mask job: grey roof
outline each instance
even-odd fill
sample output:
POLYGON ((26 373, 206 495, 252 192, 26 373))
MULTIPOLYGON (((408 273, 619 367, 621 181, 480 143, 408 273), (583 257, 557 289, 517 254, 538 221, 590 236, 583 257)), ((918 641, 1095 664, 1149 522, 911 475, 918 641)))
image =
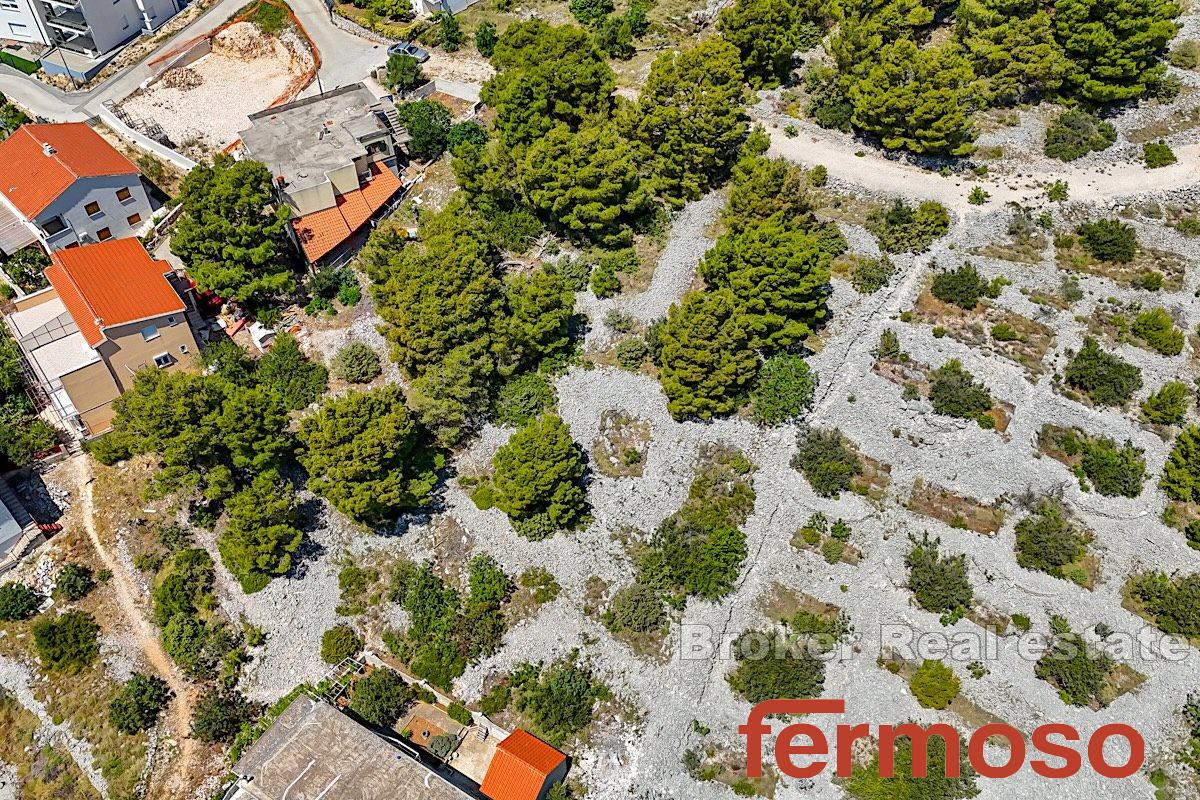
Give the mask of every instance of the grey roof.
POLYGON ((366 148, 359 140, 375 132, 390 131, 381 110, 381 103, 364 84, 358 83, 319 95, 268 109, 250 116, 252 127, 239 133, 248 156, 266 164, 274 176, 285 178, 287 190, 297 191, 324 183, 328 172, 347 166, 352 160, 366 155, 366 148))
POLYGON ((35 523, 15 493, 4 478, 0 478, 0 559, 4 558, 17 543, 26 529, 35 523))
POLYGON ((301 694, 244 755, 233 769, 242 779, 239 794, 243 792, 256 800, 456 800, 469 797, 422 764, 326 703, 301 694))

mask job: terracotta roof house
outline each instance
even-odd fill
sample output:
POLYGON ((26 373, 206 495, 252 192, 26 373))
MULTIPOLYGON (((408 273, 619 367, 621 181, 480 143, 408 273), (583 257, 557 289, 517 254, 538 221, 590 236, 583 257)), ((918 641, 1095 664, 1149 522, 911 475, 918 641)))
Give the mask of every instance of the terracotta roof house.
POLYGON ((446 775, 434 764, 426 763, 417 751, 396 740, 385 740, 327 703, 300 694, 232 768, 237 779, 224 796, 226 800, 475 800, 470 785, 457 786, 452 773, 446 775))
POLYGON ((552 786, 564 778, 568 769, 567 757, 563 753, 526 731, 518 729, 499 743, 480 788, 484 795, 493 800, 542 800, 552 786))
POLYGON ((411 139, 389 100, 376 98, 361 82, 276 107, 249 116, 252 126, 240 133, 243 156, 264 163, 274 176, 277 200, 293 210, 291 229, 294 241, 310 264, 331 260, 353 249, 368 225, 403 189, 398 165, 408 162, 405 146, 411 139))
POLYGON ((39 241, 48 252, 92 242, 138 235, 150 222, 153 209, 138 168, 85 123, 25 124, 0 144, 0 249, 8 254, 39 241))
POLYGON ((198 349, 192 326, 198 323, 190 283, 165 262, 152 259, 137 239, 118 239, 52 252, 50 266, 45 271, 50 287, 15 301, 15 310, 6 315, 7 326, 19 344, 35 390, 62 427, 80 438, 105 432, 112 425, 112 402, 131 386, 136 372, 144 368, 175 369, 188 366, 198 349))

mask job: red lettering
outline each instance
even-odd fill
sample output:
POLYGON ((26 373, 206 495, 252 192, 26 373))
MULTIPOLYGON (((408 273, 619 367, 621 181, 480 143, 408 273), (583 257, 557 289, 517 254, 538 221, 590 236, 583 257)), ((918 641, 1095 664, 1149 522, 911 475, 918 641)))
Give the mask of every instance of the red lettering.
POLYGON ((1079 752, 1067 745, 1050 741, 1049 737, 1057 734, 1070 743, 1079 741, 1079 734, 1072 726, 1060 723, 1049 723, 1035 728, 1032 735, 1032 743, 1035 749, 1046 755, 1063 760, 1064 764, 1058 767, 1052 766, 1045 760, 1035 759, 1030 762, 1031 768, 1037 775, 1048 778, 1065 778, 1077 775, 1082 765, 1082 758, 1079 752))
POLYGON ((815 726, 808 723, 796 723, 783 728, 777 740, 775 754, 776 763, 784 774, 794 778, 812 778, 821 773, 827 765, 826 761, 816 760, 803 767, 797 766, 793 760, 794 756, 828 755, 828 743, 822 731, 815 726), (809 741, 804 744, 796 744, 796 738, 800 736, 805 736, 809 741))
POLYGON ((837 750, 836 773, 838 777, 846 778, 851 777, 854 765, 852 759, 854 742, 859 739, 870 739, 870 725, 863 723, 851 726, 838 724, 836 732, 836 746, 837 750))
POLYGON ((753 706, 745 724, 738 727, 738 733, 746 736, 746 750, 747 756, 746 773, 749 778, 762 777, 762 737, 770 733, 771 728, 763 722, 764 718, 772 714, 842 714, 846 711, 844 699, 824 699, 779 699, 763 701, 753 706))
MULTIPOLYGON (((1010 725, 1002 723, 993 723, 982 726, 973 733, 968 743, 968 758, 972 766, 980 775, 990 778, 1008 778, 1019 771, 1024 762, 1026 750, 1024 740, 1019 731, 1010 725), (984 749, 987 739, 992 736, 1000 736, 1009 742, 1009 757, 1003 764, 994 766, 987 762, 984 749)), ((949 767, 949 758, 946 763, 949 767)))
POLYGON ((912 777, 927 778, 928 760, 927 748, 930 737, 939 735, 945 743, 946 751, 945 765, 946 769, 945 777, 956 778, 960 775, 960 755, 959 736, 956 728, 944 723, 936 723, 925 728, 915 723, 905 723, 898 726, 881 725, 879 731, 879 775, 884 778, 892 778, 894 773, 895 739, 902 737, 908 737, 912 744, 912 777))
POLYGON ((1139 733, 1132 727, 1121 723, 1112 723, 1101 726, 1093 733, 1088 742, 1088 758, 1093 770, 1101 776, 1114 779, 1125 778, 1137 773, 1144 762, 1145 748, 1144 741, 1139 733), (1106 739, 1117 736, 1124 738, 1128 741, 1130 750, 1129 760, 1122 766, 1110 766, 1104 759, 1103 749, 1106 739))

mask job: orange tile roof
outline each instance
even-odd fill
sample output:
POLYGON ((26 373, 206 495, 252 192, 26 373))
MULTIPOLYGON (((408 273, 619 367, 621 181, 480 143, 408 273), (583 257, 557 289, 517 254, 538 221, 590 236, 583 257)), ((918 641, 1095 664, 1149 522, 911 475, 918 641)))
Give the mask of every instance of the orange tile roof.
POLYGON ((173 269, 166 262, 153 260, 136 238, 122 238, 53 252, 46 276, 90 345, 94 347, 104 341, 106 328, 185 310, 185 304, 164 275, 173 269))
POLYGON ((526 731, 518 729, 499 743, 480 788, 485 795, 493 800, 537 800, 546 780, 567 758, 564 754, 526 731))
POLYGON ((337 197, 335 206, 298 217, 291 222, 309 262, 316 262, 333 250, 365 225, 370 218, 401 189, 401 181, 388 169, 372 162, 370 166, 371 175, 363 186, 337 197))
POLYGON ((58 124, 25 124, 0 144, 0 189, 8 200, 30 220, 37 216, 79 178, 139 174, 137 167, 85 123, 62 123, 58 124), (47 143, 54 152, 48 156, 43 147, 47 143))

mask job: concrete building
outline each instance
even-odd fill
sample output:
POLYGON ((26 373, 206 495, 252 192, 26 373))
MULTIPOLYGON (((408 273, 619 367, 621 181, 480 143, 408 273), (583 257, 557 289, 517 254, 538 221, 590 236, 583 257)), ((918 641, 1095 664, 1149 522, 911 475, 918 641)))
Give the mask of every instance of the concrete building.
POLYGON ((18 564, 22 557, 31 549, 62 529, 62 525, 55 523, 37 523, 5 478, 0 478, 0 576, 18 564))
MULTIPOLYGON (((181 0, 0 0, 0 39, 57 47, 94 59, 112 51, 142 33, 152 33, 182 9, 181 0)), ((46 58, 52 65, 54 56, 46 58)))
POLYGON ((25 124, 0 144, 0 249, 9 254, 38 241, 48 252, 87 243, 139 235, 150 223, 153 208, 137 167, 85 123, 25 124))
POLYGON ((90 437, 108 430, 114 417, 111 402, 131 387, 137 371, 147 368, 170 369, 187 368, 199 351, 192 326, 199 326, 190 284, 166 262, 152 260, 137 239, 125 238, 53 252, 46 276, 51 286, 17 301, 5 321, 20 346, 31 385, 58 425, 78 437, 90 437))
POLYGON ((393 103, 378 98, 361 83, 265 110, 250 117, 252 127, 240 133, 244 157, 263 162, 273 174, 278 202, 288 205, 293 213, 291 230, 296 243, 310 264, 332 260, 352 249, 373 219, 401 192, 400 166, 408 162, 404 146, 412 139, 400 123, 393 103))
POLYGON ((468 787, 460 788, 441 775, 434 765, 425 763, 416 749, 390 743, 329 705, 306 695, 298 696, 232 769, 237 778, 224 800, 434 800, 466 800, 480 797, 468 787))

